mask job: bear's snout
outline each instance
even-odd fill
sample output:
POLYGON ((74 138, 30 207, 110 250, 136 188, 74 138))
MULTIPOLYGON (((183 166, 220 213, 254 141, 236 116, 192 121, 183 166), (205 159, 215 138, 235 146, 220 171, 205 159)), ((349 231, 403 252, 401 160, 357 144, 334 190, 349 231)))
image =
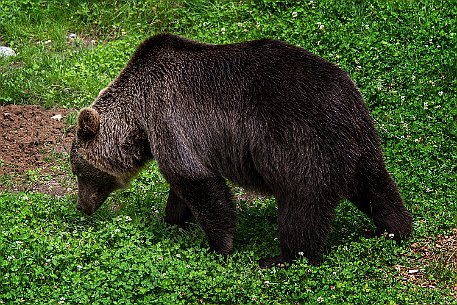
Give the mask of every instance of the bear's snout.
POLYGON ((76 207, 76 208, 79 212, 83 212, 85 214, 89 216, 90 215, 94 212, 92 211, 90 211, 86 209, 84 209, 81 205, 77 204, 76 207))
POLYGON ((92 207, 85 204, 81 204, 79 199, 76 206, 76 208, 77 210, 84 213, 85 214, 89 216, 95 212, 96 208, 95 209, 92 207))

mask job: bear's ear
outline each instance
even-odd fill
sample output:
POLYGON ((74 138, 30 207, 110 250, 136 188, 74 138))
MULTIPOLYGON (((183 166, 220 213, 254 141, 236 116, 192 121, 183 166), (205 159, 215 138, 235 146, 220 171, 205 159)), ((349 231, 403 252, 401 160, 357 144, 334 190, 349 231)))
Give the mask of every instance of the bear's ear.
POLYGON ((99 130, 100 122, 100 117, 98 113, 94 109, 90 108, 85 108, 80 111, 78 116, 77 135, 81 140, 86 141, 90 140, 95 137, 99 130))

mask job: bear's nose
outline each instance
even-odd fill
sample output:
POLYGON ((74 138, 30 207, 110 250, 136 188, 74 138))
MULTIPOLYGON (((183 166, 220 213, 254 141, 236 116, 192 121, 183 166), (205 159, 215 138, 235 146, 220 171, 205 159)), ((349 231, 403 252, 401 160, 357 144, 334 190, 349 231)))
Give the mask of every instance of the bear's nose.
POLYGON ((78 204, 76 207, 77 210, 79 211, 83 211, 83 208, 78 204))

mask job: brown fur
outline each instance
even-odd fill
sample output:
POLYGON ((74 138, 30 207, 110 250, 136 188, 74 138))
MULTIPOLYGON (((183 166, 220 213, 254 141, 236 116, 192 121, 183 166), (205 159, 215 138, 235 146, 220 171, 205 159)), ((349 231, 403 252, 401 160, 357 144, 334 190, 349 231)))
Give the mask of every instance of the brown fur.
POLYGON ((95 136, 99 130, 100 120, 99 114, 94 110, 89 108, 85 108, 80 111, 78 117, 78 122, 77 135, 80 139, 85 140, 89 140, 95 136))
POLYGON ((89 214, 95 211, 112 190, 126 184, 152 158, 156 159, 163 175, 170 184, 170 192, 166 209, 166 221, 182 226, 193 215, 207 234, 211 248, 225 255, 232 250, 235 225, 235 213, 225 178, 242 186, 274 195, 277 200, 281 247, 281 256, 263 261, 267 265, 293 261, 301 252, 313 263, 318 262, 337 205, 342 197, 347 198, 374 220, 379 232, 393 233, 399 240, 411 232, 411 217, 404 207, 396 185, 386 170, 373 122, 358 90, 346 73, 336 66, 300 48, 279 41, 265 40, 219 46, 202 44, 164 33, 149 39, 140 46, 119 76, 102 92, 88 109, 82 110, 78 122, 78 133, 72 149, 72 166, 78 177, 78 207, 89 214))

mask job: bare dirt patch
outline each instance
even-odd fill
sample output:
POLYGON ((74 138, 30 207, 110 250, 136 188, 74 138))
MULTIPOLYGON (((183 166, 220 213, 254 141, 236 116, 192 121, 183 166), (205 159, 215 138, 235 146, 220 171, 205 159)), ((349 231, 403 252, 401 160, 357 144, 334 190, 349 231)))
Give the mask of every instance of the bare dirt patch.
MULTIPOLYGON (((399 265, 393 266, 399 274, 400 279, 428 289, 436 289, 437 284, 440 282, 439 277, 446 277, 450 273, 455 273, 457 270, 457 228, 454 228, 449 234, 443 235, 439 235, 435 238, 431 238, 428 240, 423 240, 412 244, 409 256, 411 263, 410 267, 399 265)), ((457 302, 457 278, 448 283, 451 292, 450 293, 457 302)))
POLYGON ((9 105, 0 107, 0 191, 34 191, 59 196, 74 192, 74 179, 69 175, 68 154, 73 136, 72 128, 66 124, 66 117, 76 110, 62 109, 55 109, 47 110, 39 106, 28 106, 9 105))

